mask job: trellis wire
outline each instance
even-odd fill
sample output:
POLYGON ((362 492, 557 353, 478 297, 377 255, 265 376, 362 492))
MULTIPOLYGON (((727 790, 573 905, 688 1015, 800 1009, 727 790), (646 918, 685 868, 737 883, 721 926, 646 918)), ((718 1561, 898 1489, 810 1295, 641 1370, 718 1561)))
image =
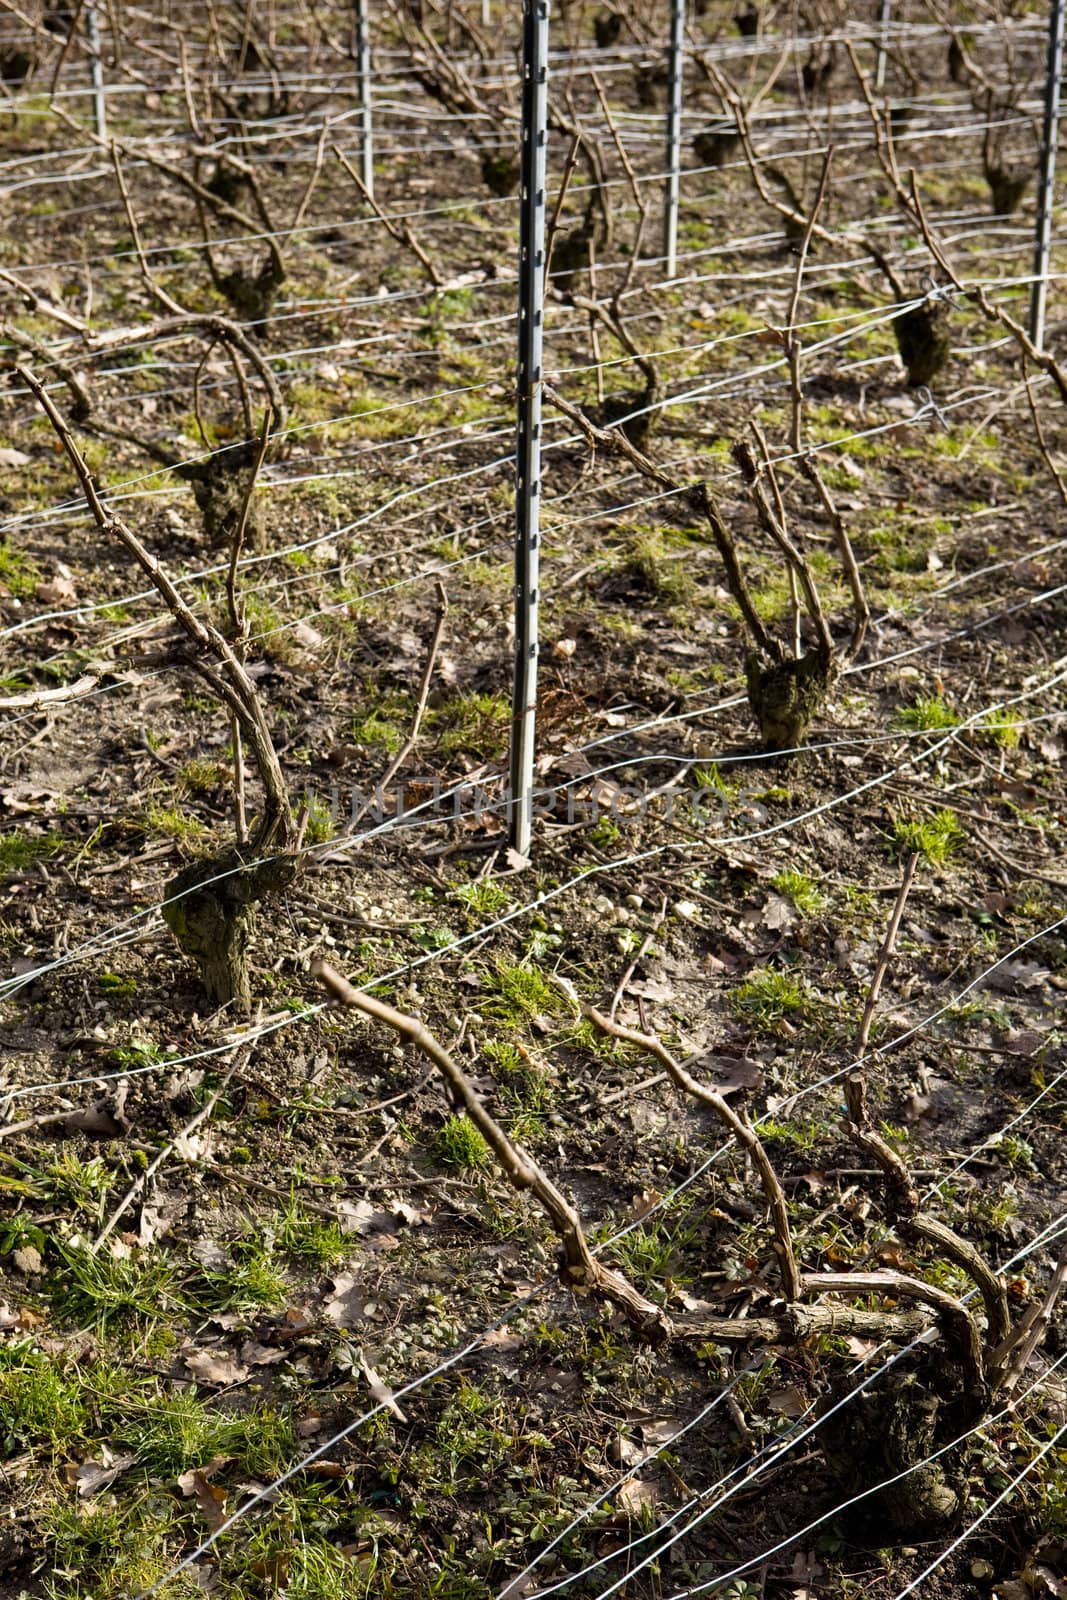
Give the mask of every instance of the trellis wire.
MULTIPOLYGON (((844 793, 821 802, 793 817, 741 834, 729 836, 725 842, 735 845, 775 836, 793 826, 830 812, 846 801, 869 793, 911 766, 916 766, 938 754, 958 738, 959 732, 979 726, 989 715, 1001 712, 1047 691, 1067 678, 1067 667, 1032 688, 980 709, 915 755, 908 755, 883 772, 844 793)), ((687 854, 704 841, 700 839, 677 841, 644 849, 607 863, 598 864, 584 870, 554 888, 543 892, 536 900, 508 912, 488 924, 481 933, 506 926, 535 907, 548 902, 577 885, 606 871, 641 864, 671 851, 687 854)), ((110 932, 128 930, 146 916, 159 912, 164 906, 184 897, 179 895, 126 919, 54 961, 0 983, 0 997, 6 997, 40 976, 64 966, 81 955, 107 951, 110 932)), ((342 841, 351 850, 373 837, 392 832, 401 824, 411 825, 410 818, 436 804, 436 797, 414 808, 402 818, 389 819, 364 834, 342 841)), ((428 958, 464 947, 473 936, 463 936, 442 950, 410 961, 397 971, 408 972, 424 964, 428 958)), ((204 883, 213 883, 229 877, 239 868, 221 873, 204 883)), ((244 864, 248 867, 260 866, 272 857, 244 864)), ((398 974, 392 973, 374 982, 387 982, 398 974)), ((336 851, 337 841, 330 841, 329 848, 336 851)))

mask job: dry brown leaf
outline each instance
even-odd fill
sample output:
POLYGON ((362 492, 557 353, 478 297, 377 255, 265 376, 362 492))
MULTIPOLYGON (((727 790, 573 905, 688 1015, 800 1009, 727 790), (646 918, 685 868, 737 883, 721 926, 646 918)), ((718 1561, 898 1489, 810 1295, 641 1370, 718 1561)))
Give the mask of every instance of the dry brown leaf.
POLYGON ((392 1391, 383 1381, 374 1369, 366 1361, 361 1350, 358 1356, 358 1365, 366 1380, 371 1394, 376 1403, 385 1407, 393 1415, 402 1422, 407 1420, 392 1391))
POLYGON ((504 1328, 495 1328, 485 1335, 482 1343, 487 1347, 506 1351, 520 1348, 524 1341, 522 1336, 508 1331, 504 1328))
POLYGON ((656 1505, 663 1499, 663 1491, 657 1483, 638 1479, 630 1479, 619 1488, 615 1497, 618 1507, 633 1516, 640 1515, 643 1508, 656 1505))
POLYGON ((1051 975, 1049 970, 1036 961, 1012 960, 1003 963, 990 973, 983 986, 1002 992, 1009 993, 1020 989, 1026 991, 1041 987, 1051 975))
POLYGON ((223 1488, 210 1483, 204 1471, 200 1469, 192 1469, 188 1474, 182 1475, 191 1481, 192 1494, 210 1529, 215 1532, 225 1523, 227 1491, 223 1488))
POLYGON ((342 1200, 337 1205, 337 1217, 343 1232, 364 1235, 375 1232, 386 1232, 395 1230, 396 1221, 392 1212, 375 1207, 365 1200, 352 1201, 342 1200))
POLYGON ((23 1274, 28 1276, 40 1273, 43 1265, 42 1257, 38 1249, 31 1243, 13 1250, 13 1258, 16 1268, 23 1274))
POLYGON ((209 1270, 223 1270, 233 1266, 233 1261, 228 1251, 215 1240, 209 1238, 195 1242, 190 1248, 190 1255, 202 1266, 209 1270))
POLYGON ((207 1385, 222 1386, 243 1382, 248 1376, 248 1369, 223 1350, 206 1348, 198 1351, 193 1351, 183 1355, 185 1366, 197 1382, 207 1385))
POLYGON ((676 1416, 646 1419, 640 1423, 641 1434, 646 1445, 661 1445, 673 1439, 681 1424, 681 1420, 676 1416))
POLYGON ((138 1242, 142 1248, 150 1245, 169 1231, 185 1213, 187 1202, 183 1194, 161 1192, 142 1205, 138 1233, 138 1242))
POLYGON ((790 1418, 796 1418, 802 1415, 807 1408, 804 1395, 796 1385, 789 1385, 767 1395, 767 1406, 778 1414, 790 1418))
POLYGON ((61 566, 53 579, 35 584, 34 597, 45 605, 56 607, 66 607, 74 605, 78 598, 76 588, 69 570, 61 566))
POLYGON ((232 1457, 220 1454, 215 1456, 199 1467, 189 1469, 176 1479, 177 1486, 182 1494, 186 1497, 191 1497, 195 1492, 195 1480, 197 1476, 208 1479, 231 1462, 232 1457))
POLYGON ((790 931, 797 925, 799 918, 795 908, 791 902, 780 895, 772 894, 768 899, 763 909, 762 916, 763 925, 773 931, 790 931))
POLYGON ((1003 1041, 1003 1049, 1007 1052, 1023 1056, 1032 1056, 1046 1043, 1047 1035, 1036 1030, 1025 1030, 1009 1033, 1003 1041))
POLYGON ((136 1457, 133 1453, 99 1462, 92 1461, 81 1464, 67 1479, 75 1488, 79 1498, 87 1498, 110 1484, 129 1467, 134 1464, 136 1457))
POLYGON ((275 1364, 287 1358, 284 1350, 249 1339, 241 1347, 240 1358, 248 1367, 275 1364))
POLYGON ((660 980, 652 978, 629 983, 627 987, 627 993, 651 1002, 657 1002, 668 1003, 676 998, 676 992, 673 986, 665 980, 660 980))
POLYGON ((129 1126, 127 1122, 116 1117, 103 1101, 96 1105, 67 1113, 62 1120, 62 1126, 69 1131, 80 1131, 95 1137, 114 1138, 127 1131, 129 1126))
POLYGON ((323 1306, 324 1316, 337 1327, 349 1327, 363 1318, 366 1314, 365 1308, 368 1303, 356 1275, 342 1272, 333 1279, 333 1293, 323 1306))

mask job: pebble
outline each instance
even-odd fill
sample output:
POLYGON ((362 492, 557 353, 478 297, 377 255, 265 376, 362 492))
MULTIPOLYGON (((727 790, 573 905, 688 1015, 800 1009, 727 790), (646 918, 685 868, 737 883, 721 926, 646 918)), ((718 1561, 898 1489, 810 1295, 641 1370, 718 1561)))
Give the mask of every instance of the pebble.
POLYGON ((676 914, 686 920, 694 920, 698 914, 699 908, 697 904, 691 901, 684 900, 675 903, 674 910, 676 914))

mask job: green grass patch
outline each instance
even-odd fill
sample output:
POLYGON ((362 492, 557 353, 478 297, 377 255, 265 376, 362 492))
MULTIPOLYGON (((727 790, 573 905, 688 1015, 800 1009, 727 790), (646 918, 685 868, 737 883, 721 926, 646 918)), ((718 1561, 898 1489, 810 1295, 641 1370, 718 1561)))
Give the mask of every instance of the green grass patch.
POLYGON ((758 1031, 774 1034, 782 1032, 784 1023, 809 1021, 815 1010, 815 997, 807 985, 790 974, 767 968, 755 970, 731 995, 730 1002, 737 1016, 758 1031))
POLYGON ((907 853, 916 852, 931 865, 943 865, 962 848, 966 841, 966 835, 953 811, 943 807, 931 817, 920 819, 895 819, 892 825, 892 837, 899 848, 907 853))

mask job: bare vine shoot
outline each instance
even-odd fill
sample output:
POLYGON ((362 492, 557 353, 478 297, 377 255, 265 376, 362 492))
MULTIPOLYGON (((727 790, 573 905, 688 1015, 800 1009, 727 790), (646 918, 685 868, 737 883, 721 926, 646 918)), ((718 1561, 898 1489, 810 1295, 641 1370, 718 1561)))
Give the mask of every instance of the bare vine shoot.
POLYGON ((203 0, 0 0, 0 1600, 907 1600, 1061 1600, 1067 1593, 1067 562, 1067 217, 1057 173, 1064 0, 203 0))

